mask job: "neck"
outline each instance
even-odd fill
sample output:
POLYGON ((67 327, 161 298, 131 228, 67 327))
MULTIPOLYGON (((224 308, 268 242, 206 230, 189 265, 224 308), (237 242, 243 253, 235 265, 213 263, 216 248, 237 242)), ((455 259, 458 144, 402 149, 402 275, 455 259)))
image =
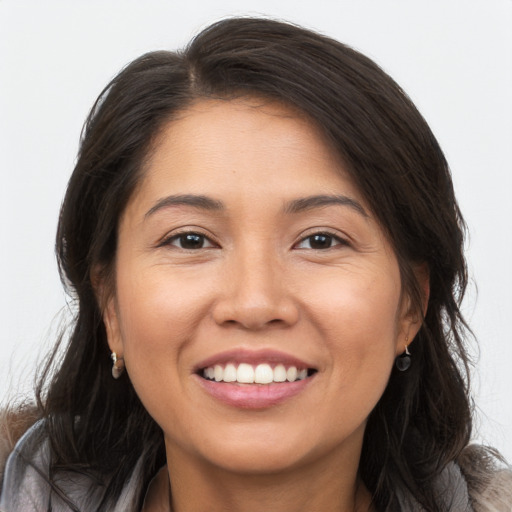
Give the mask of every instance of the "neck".
POLYGON ((170 500, 172 512, 191 512, 199 510, 207 510, 211 512, 259 512, 263 510, 272 511, 303 512, 315 510, 326 512, 368 512, 371 508, 371 496, 358 477, 357 470, 359 455, 340 458, 336 452, 321 460, 285 471, 268 474, 242 474, 224 469, 208 467, 205 462, 189 457, 180 457, 175 450, 168 450, 170 484, 172 495, 170 500))

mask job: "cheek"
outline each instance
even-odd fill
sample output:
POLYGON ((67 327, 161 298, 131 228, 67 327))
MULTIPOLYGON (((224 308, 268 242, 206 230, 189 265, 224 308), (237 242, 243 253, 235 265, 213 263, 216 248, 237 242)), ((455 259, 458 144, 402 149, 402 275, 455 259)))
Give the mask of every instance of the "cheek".
POLYGON ((199 318, 204 312, 203 305, 208 300, 198 286, 184 286, 178 279, 169 277, 169 273, 163 269, 130 273, 118 277, 117 296, 121 336, 123 343, 126 370, 137 394, 149 413, 160 425, 172 423, 172 430, 180 429, 175 419, 181 416, 180 398, 184 393, 183 387, 187 377, 188 366, 183 363, 183 354, 193 337, 199 318))
POLYGON ((178 338, 194 325, 196 317, 205 309, 208 293, 199 283, 180 278, 180 273, 163 267, 159 270, 151 269, 147 271, 130 272, 125 279, 119 277, 117 291, 123 338, 130 344, 140 344, 140 340, 146 339, 148 343, 162 343, 166 345, 171 339, 178 338))
POLYGON ((307 307, 314 312, 318 327, 325 331, 326 337, 335 332, 343 333, 345 342, 359 340, 359 344, 376 343, 397 336, 400 326, 398 313, 401 294, 398 270, 394 272, 357 272, 345 269, 316 277, 312 286, 308 286, 309 292, 307 307))
POLYGON ((400 324, 398 314, 400 298, 400 284, 397 271, 380 275, 349 272, 339 273, 339 279, 334 279, 332 274, 329 279, 319 280, 307 306, 308 310, 324 340, 327 349, 330 353, 331 370, 337 377, 336 381, 338 386, 350 388, 353 392, 355 383, 359 383, 362 391, 367 388, 374 388, 384 391, 395 356, 396 346, 400 331, 400 324))
POLYGON ((174 384, 180 373, 186 372, 187 366, 182 364, 182 353, 192 338, 201 318, 207 313, 209 298, 207 290, 196 282, 185 282, 177 277, 180 272, 171 272, 163 267, 160 269, 125 273, 127 278, 119 277, 117 290, 121 337, 123 341, 124 355, 127 372, 142 399, 145 391, 139 387, 151 387, 174 384))

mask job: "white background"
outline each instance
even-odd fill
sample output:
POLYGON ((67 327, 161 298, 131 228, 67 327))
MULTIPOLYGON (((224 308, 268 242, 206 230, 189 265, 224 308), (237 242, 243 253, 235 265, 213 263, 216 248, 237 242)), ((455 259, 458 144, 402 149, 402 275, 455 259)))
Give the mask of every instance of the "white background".
POLYGON ((473 390, 478 408, 477 439, 494 445, 512 461, 512 337, 509 326, 512 309, 512 27, 512 0, 420 0, 322 0, 150 1, 47 1, 0 0, 0 400, 5 400, 31 388, 35 366, 54 339, 59 320, 56 315, 65 304, 52 251, 58 211, 76 153, 81 126, 94 99, 111 77, 125 64, 147 50, 180 48, 201 28, 222 17, 235 14, 264 14, 292 21, 328 34, 353 46, 372 57, 404 87, 432 127, 451 165, 459 201, 469 226, 468 254, 472 283, 464 308, 480 344, 480 359, 474 375, 473 390))

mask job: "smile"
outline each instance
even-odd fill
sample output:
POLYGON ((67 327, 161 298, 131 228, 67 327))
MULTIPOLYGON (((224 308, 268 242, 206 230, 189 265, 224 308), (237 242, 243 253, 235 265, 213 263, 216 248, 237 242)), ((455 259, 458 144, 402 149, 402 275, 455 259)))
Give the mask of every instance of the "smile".
POLYGON ((319 370, 311 364, 292 355, 273 350, 262 350, 256 351, 240 349, 235 349, 212 356, 198 364, 194 370, 194 376, 199 385, 210 397, 227 405, 240 409, 267 409, 283 403, 303 393, 313 385, 319 370))
POLYGON ((217 382, 266 385, 274 383, 278 383, 293 382, 305 379, 313 374, 316 370, 304 368, 297 368, 297 366, 291 365, 286 366, 283 364, 272 365, 268 363, 261 363, 256 365, 252 365, 248 363, 243 363, 237 364, 230 363, 225 365, 218 364, 204 368, 201 373, 202 377, 208 380, 217 382))

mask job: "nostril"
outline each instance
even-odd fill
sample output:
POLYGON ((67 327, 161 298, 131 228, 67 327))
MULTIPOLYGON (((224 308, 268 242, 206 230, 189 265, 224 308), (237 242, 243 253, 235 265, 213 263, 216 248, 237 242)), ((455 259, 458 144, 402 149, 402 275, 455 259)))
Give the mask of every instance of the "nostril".
POLYGON ((293 325, 298 321, 299 315, 297 304, 289 297, 275 297, 270 293, 264 293, 260 290, 252 291, 250 286, 220 298, 212 308, 212 317, 217 324, 229 327, 237 326, 249 330, 261 330, 267 328, 279 328, 293 325))

